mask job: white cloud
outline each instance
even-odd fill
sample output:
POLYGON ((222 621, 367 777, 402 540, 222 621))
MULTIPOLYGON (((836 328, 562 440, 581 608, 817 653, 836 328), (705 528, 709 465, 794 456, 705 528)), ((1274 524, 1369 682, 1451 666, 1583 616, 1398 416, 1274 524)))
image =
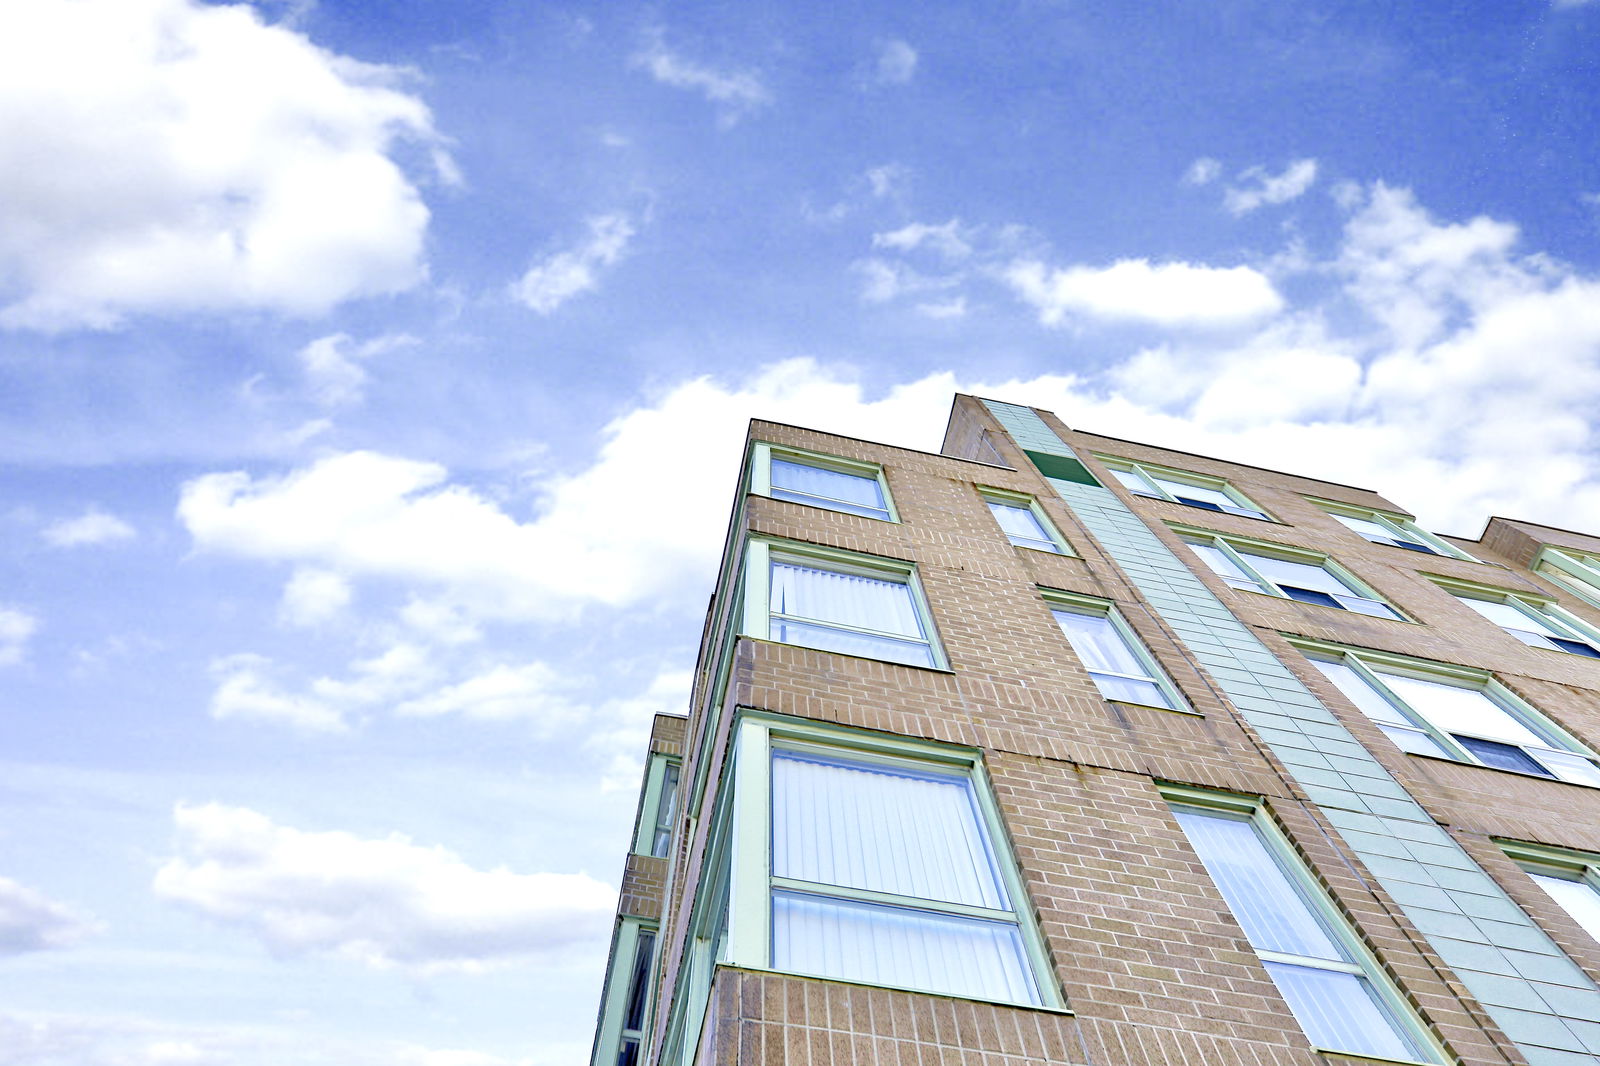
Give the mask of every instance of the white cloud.
POLYGON ((322 954, 381 968, 403 967, 421 972, 474 972, 527 959, 556 960, 573 952, 602 948, 615 900, 615 890, 585 874, 515 873, 506 869, 476 870, 444 847, 419 845, 399 833, 375 840, 340 831, 307 831, 281 825, 251 809, 210 804, 176 807, 174 814, 178 853, 157 870, 152 886, 157 895, 221 922, 244 928, 280 955, 322 954))
POLYGON ((375 356, 402 346, 417 343, 416 339, 407 335, 384 335, 358 344, 346 333, 337 333, 313 340, 297 353, 309 394, 319 404, 329 409, 358 403, 363 399, 369 375, 361 364, 375 356))
POLYGON ((1220 161, 1209 157, 1198 157, 1190 164, 1183 177, 1183 183, 1198 186, 1208 184, 1220 176, 1222 168, 1220 161))
POLYGON ((116 516, 91 507, 78 517, 60 520, 46 527, 40 535, 54 547, 71 547, 97 545, 133 538, 137 533, 130 524, 116 516))
POLYGON ((280 607, 280 617, 288 624, 301 627, 312 627, 327 621, 341 613, 351 603, 352 595, 350 584, 342 575, 326 570, 308 567, 297 569, 285 587, 280 607))
POLYGON ((58 902, 9 878, 0 877, 0 956, 66 947, 99 930, 99 923, 58 902))
POLYGON ((926 248, 949 260, 959 260, 970 256, 973 251, 970 235, 957 218, 953 218, 943 224, 911 223, 893 231, 873 234, 872 247, 890 249, 902 252, 911 252, 921 248, 926 248))
POLYGON ((966 296, 957 296, 951 299, 943 301, 919 303, 916 307, 917 311, 927 317, 935 319, 952 319, 964 317, 968 311, 966 296))
POLYGON ((914 76, 919 59, 917 51, 904 40, 894 39, 886 42, 880 48, 876 63, 875 78, 878 83, 884 85, 897 85, 909 83, 914 76))
POLYGON ((767 89, 753 73, 739 71, 719 71, 688 59, 668 49, 660 31, 648 35, 646 44, 633 57, 633 64, 646 70, 657 82, 675 88, 698 92, 718 108, 720 124, 730 126, 745 116, 769 104, 771 99, 767 89))
POLYGON ((219 720, 232 718, 255 719, 278 722, 306 732, 342 732, 349 728, 342 711, 325 701, 306 695, 286 692, 270 674, 272 664, 265 657, 248 652, 217 658, 211 665, 211 673, 219 680, 210 704, 210 714, 219 720))
POLYGON ((1109 319, 1140 320, 1168 327, 1234 325, 1275 313, 1284 305, 1268 278, 1248 265, 1223 268, 1184 262, 1153 263, 1144 259, 1123 259, 1106 268, 1085 267, 1049 268, 1039 261, 1021 260, 1011 265, 1003 275, 1020 297, 1037 309, 1041 323, 1059 326, 1070 314, 1109 319))
POLYGON ((1235 216, 1245 214, 1265 205, 1273 205, 1292 201, 1305 193, 1315 181, 1318 169, 1316 159, 1300 159, 1290 162, 1280 174, 1274 175, 1261 166, 1250 167, 1239 175, 1242 185, 1228 187, 1224 193, 1224 207, 1235 216))
POLYGON ((14 665, 22 661, 26 653, 28 643, 39 627, 37 616, 19 607, 0 604, 0 666, 14 665))
POLYGON ((597 270, 614 264, 622 255, 635 231, 632 223, 624 214, 614 213, 588 219, 588 237, 575 248, 555 253, 531 267, 512 287, 512 296, 540 314, 548 315, 572 297, 595 288, 598 283, 597 270))
POLYGON ((574 692, 574 679, 544 663, 535 661, 518 665, 497 664, 474 676, 400 704, 395 709, 397 714, 424 717, 457 714, 470 718, 497 720, 520 718, 540 719, 545 728, 577 718, 578 710, 571 702, 574 692))
POLYGON ((901 164, 890 163, 870 168, 865 173, 872 196, 876 199, 892 198, 901 195, 910 179, 910 169, 901 164))
POLYGON ((429 215, 415 187, 388 153, 399 139, 439 147, 425 104, 398 88, 403 72, 327 52, 290 28, 266 25, 253 7, 178 0, 37 0, 0 6, 0 302, 0 325, 44 329, 116 326, 126 314, 263 309, 310 316, 352 297, 403 290, 424 278, 423 238, 429 215))

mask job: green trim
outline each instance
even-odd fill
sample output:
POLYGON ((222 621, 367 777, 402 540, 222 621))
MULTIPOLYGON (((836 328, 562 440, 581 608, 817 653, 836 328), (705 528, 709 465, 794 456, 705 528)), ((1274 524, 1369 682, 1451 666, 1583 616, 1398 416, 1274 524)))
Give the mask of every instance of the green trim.
MULTIPOLYGON (((653 857, 655 832, 658 828, 663 787, 668 767, 674 764, 681 765, 681 760, 674 756, 652 753, 649 759, 644 786, 636 818, 633 846, 633 853, 653 857)), ((680 792, 684 787, 681 777, 678 786, 680 792)))
MULTIPOLYGON (((1226 817, 1250 823, 1265 848, 1327 932, 1344 950, 1353 962, 1341 965, 1330 965, 1331 960, 1312 959, 1250 948, 1264 962, 1279 961, 1363 976, 1384 1007, 1390 1022, 1430 1059, 1389 1059, 1380 1057, 1380 1061, 1435 1064, 1455 1061, 1426 1027, 1333 898, 1300 857, 1287 831, 1274 817, 1267 802, 1258 798, 1191 787, 1158 784, 1159 792, 1174 810, 1183 808, 1214 817, 1226 817)), ((1357 1051, 1312 1045, 1321 1051, 1358 1058, 1374 1058, 1357 1051)))
POLYGON ((1600 609, 1600 559, 1574 549, 1562 549, 1547 545, 1539 550, 1530 567, 1537 574, 1551 580, 1591 606, 1600 609))
POLYGON ((879 521, 899 523, 900 519, 881 464, 851 459, 763 441, 751 441, 748 492, 774 499, 771 482, 771 459, 773 455, 825 470, 852 475, 875 481, 878 485, 888 515, 887 519, 859 514, 855 511, 832 507, 822 500, 812 503, 790 500, 785 501, 879 521))
MULTIPOLYGON (((1189 525, 1169 522, 1168 526, 1188 543, 1200 541, 1221 551, 1259 587, 1254 590, 1240 590, 1221 574, 1215 575, 1237 591, 1256 591, 1275 598, 1296 600, 1281 590, 1278 583, 1265 575, 1249 562, 1250 557, 1257 556, 1319 568, 1345 586, 1353 597, 1381 605, 1393 614, 1386 620, 1416 625, 1420 623, 1403 612, 1385 597, 1327 554, 1307 549, 1223 533, 1189 525)), ((1365 617, 1381 617, 1341 606, 1336 608, 1365 617)), ((1204 559, 1199 559, 1207 572, 1214 572, 1204 559)))
MULTIPOLYGON (((647 932, 656 935, 647 983, 647 990, 653 990, 655 974, 659 965, 660 939, 656 925, 634 917, 625 916, 619 919, 613 937, 601 1002, 599 1020, 591 1053, 591 1066, 615 1066, 621 1042, 629 987, 634 969, 640 933, 647 932)), ((645 1014, 642 1024, 641 1050, 647 1043, 655 1006, 654 995, 647 993, 645 1014)))
POLYGON ((1017 928, 1027 954, 1032 982, 1041 1006, 1061 1011, 1064 1005, 1038 924, 978 750, 808 721, 765 712, 740 709, 736 722, 733 819, 728 962, 739 967, 771 971, 771 893, 774 888, 1004 922, 1017 928), (932 764, 968 776, 993 860, 1011 909, 997 910, 840 886, 811 884, 771 874, 771 759, 774 750, 791 750, 899 766, 932 764))
POLYGON ((1100 482, 1092 475, 1084 464, 1074 457, 1029 450, 1023 450, 1026 456, 1045 477, 1085 485, 1100 486, 1100 482))
POLYGON ((1154 684, 1166 695, 1172 706, 1137 703, 1105 697, 1110 702, 1148 707, 1203 717, 1184 696, 1145 644, 1132 629, 1113 602, 1106 600, 1049 588, 1040 588, 1041 597, 1052 610, 1059 609, 1090 616, 1098 615, 1106 617, 1130 651, 1148 673, 1146 680, 1154 684))
POLYGON ((1186 505, 1161 483, 1163 481, 1221 492, 1242 509, 1254 512, 1254 514, 1237 516, 1276 522, 1270 514, 1224 478, 1171 468, 1145 462, 1138 462, 1120 457, 1095 453, 1095 458, 1113 471, 1132 472, 1146 483, 1152 495, 1168 502, 1186 505))
POLYGON ((1431 547, 1438 555, 1477 563, 1481 561, 1435 535, 1417 526, 1412 517, 1399 512, 1384 511, 1309 495, 1305 495, 1305 499, 1331 515, 1339 515, 1371 521, 1382 527, 1389 527, 1397 539, 1410 540, 1431 547))
MULTIPOLYGON (((1074 558, 1077 554, 1044 510, 1038 498, 1030 494, 979 485, 976 490, 985 503, 990 501, 1009 506, 1027 509, 1039 523, 1048 540, 1055 544, 1058 554, 1074 558)), ((1019 547, 1029 547, 1025 545, 1015 545, 1019 547)), ((1002 535, 1007 535, 1002 528, 1002 535)))
POLYGON ((1577 849, 1563 848, 1501 838, 1490 838, 1511 859, 1519 863, 1547 867, 1591 877, 1600 866, 1600 854, 1577 849))

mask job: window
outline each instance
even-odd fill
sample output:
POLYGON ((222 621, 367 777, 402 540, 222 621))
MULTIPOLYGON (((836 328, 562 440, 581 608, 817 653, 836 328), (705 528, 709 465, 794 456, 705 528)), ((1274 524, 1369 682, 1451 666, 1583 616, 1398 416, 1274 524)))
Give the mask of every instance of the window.
POLYGON ((1269 520, 1269 516, 1224 480, 1105 457, 1101 457, 1112 474, 1134 494, 1247 517, 1269 520))
POLYGON ((1436 1062, 1440 1057, 1404 1002, 1272 825, 1248 800, 1175 789, 1168 793, 1177 820, 1258 957, 1312 1044, 1321 1050, 1397 1060, 1436 1062))
POLYGON ((872 464, 780 448, 758 441, 753 448, 751 468, 751 492, 769 497, 887 521, 896 521, 880 468, 872 464))
POLYGON ((744 632, 749 635, 822 650, 927 667, 943 666, 913 567, 907 563, 753 539, 747 550, 744 632))
POLYGON ((650 1015, 657 931, 634 920, 624 918, 614 938, 611 959, 591 1066, 638 1066, 650 1015))
POLYGON ((1516 861, 1541 889, 1596 941, 1600 943, 1600 856, 1537 845, 1500 841, 1500 845, 1510 858, 1516 861))
POLYGON ((1398 514, 1384 513, 1321 500, 1313 500, 1321 507, 1342 524, 1370 542, 1390 545, 1417 552, 1456 558, 1471 559, 1466 553, 1416 526, 1408 519, 1398 514))
POLYGON ((1101 693, 1108 700, 1172 709, 1188 709, 1176 690, 1123 620, 1108 604, 1047 594, 1054 618, 1101 693))
POLYGON ((1056 554, 1073 554, 1034 498, 1022 495, 1003 493, 998 490, 979 490, 988 507, 1002 530, 1013 545, 1056 554))
POLYGON ((633 850, 638 854, 665 857, 670 853, 678 804, 678 788, 681 766, 677 759, 662 755, 652 755, 647 771, 633 850))
POLYGON ((1323 557, 1290 553, 1283 549, 1234 543, 1211 534, 1194 531, 1183 534, 1191 548, 1208 566, 1233 588, 1264 593, 1378 617, 1401 619, 1401 615, 1346 572, 1336 569, 1323 557))
POLYGON ((1312 663, 1404 751, 1600 787, 1600 772, 1591 753, 1487 676, 1459 668, 1448 668, 1367 652, 1358 654, 1327 649, 1312 649, 1312 663))
POLYGON ((1600 608, 1600 557, 1571 550, 1544 547, 1535 559, 1533 569, 1542 575, 1549 578, 1591 605, 1600 608))
POLYGON ((1547 648, 1584 656, 1600 658, 1600 641, 1578 621, 1551 605, 1538 603, 1503 591, 1475 586, 1458 586, 1451 583, 1443 586, 1464 605, 1522 642, 1531 646, 1547 648))
POLYGON ((878 738, 755 713, 741 718, 734 771, 736 788, 730 961, 734 964, 953 996, 1035 1006, 1059 1006, 1045 957, 976 754, 900 738, 878 738))

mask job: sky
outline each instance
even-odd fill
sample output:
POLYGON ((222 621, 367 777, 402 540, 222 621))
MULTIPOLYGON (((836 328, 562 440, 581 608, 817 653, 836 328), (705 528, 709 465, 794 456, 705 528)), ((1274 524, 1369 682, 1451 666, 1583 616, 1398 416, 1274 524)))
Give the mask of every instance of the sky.
POLYGON ((33 0, 0 11, 0 1066, 575 1066, 586 1061, 651 715, 682 712, 750 417, 935 451, 957 390, 1054 410, 1072 427, 1376 488, 1435 531, 1475 538, 1490 514, 1600 531, 1600 0, 1326 0, 873 2, 845 5, 442 2, 33 0))

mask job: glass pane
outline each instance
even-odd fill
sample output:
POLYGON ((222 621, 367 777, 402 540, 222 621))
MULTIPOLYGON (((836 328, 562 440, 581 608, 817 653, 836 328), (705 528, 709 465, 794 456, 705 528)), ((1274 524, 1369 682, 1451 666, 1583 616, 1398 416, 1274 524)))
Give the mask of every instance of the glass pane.
POLYGON ((932 649, 924 643, 839 629, 820 624, 796 622, 772 618, 769 629, 769 639, 812 648, 918 666, 935 666, 932 649))
POLYGON ((977 807, 970 778, 867 763, 858 763, 777 750, 772 758, 772 872, 776 876, 1004 910, 1008 905, 977 807))
POLYGON ((1591 758, 1568 752, 1541 748, 1534 752, 1539 761, 1563 780, 1588 785, 1600 786, 1600 771, 1591 758))
POLYGON ((633 970, 630 977, 623 1023, 623 1029, 637 1032, 642 1029, 649 988, 648 980, 653 957, 655 934, 651 932, 640 932, 636 942, 633 970))
POLYGON ((1268 579, 1277 584, 1319 591, 1333 595, 1349 595, 1355 592, 1332 574, 1319 565, 1282 559, 1241 551, 1247 563, 1268 579))
POLYGON ((1386 527, 1371 519, 1335 514, 1332 516, 1338 521, 1365 538, 1380 543, 1392 543, 1396 535, 1386 527))
POLYGON ((829 506, 829 501, 851 504, 874 517, 888 517, 880 483, 876 478, 813 466, 773 456, 771 463, 770 481, 775 494, 783 490, 796 496, 812 497, 799 502, 819 502, 829 506))
POLYGON ((1600 650, 1585 642, 1559 637, 1550 637, 1549 642, 1564 651, 1589 657, 1600 657, 1600 650))
POLYGON ((1311 1042, 1319 1048, 1385 1058, 1414 1060, 1428 1058, 1402 1032, 1378 1000, 1367 978, 1352 974, 1284 963, 1266 962, 1265 966, 1311 1042))
POLYGON ((1148 677, 1149 672, 1124 639, 1107 615, 1088 615, 1066 610, 1053 610, 1053 615, 1081 661, 1088 669, 1148 677))
POLYGON ((1090 672, 1091 677, 1103 696, 1108 699, 1149 706, 1172 708, 1173 704, 1161 688, 1152 682, 1090 672))
POLYGON ((1254 948, 1262 950, 1344 962, 1351 961, 1335 943, 1249 821, 1182 809, 1175 812, 1180 824, 1254 948))
POLYGON ((1378 692, 1365 682, 1355 670, 1343 663, 1313 659, 1312 664, 1335 684, 1347 698, 1369 717, 1380 723, 1405 726, 1414 725, 1378 692))
POLYGON ((677 796, 677 788, 680 770, 677 763, 669 763, 664 770, 652 844, 652 854, 656 857, 666 857, 670 846, 677 796))
POLYGON ((1541 619, 1525 614, 1508 603, 1488 601, 1469 597, 1457 597, 1461 603, 1503 629, 1529 631, 1541 631, 1560 635, 1560 631, 1556 630, 1548 625, 1541 619))
POLYGON ((1514 745, 1531 744, 1543 746, 1546 742, 1520 723, 1480 690, 1386 673, 1381 674, 1383 682, 1415 711, 1441 730, 1454 734, 1461 733, 1503 741, 1514 745))
POLYGON ((1188 542, 1191 549, 1216 573, 1233 583, 1237 582, 1249 587, 1256 587, 1256 582, 1231 559, 1225 552, 1211 544, 1188 542))
POLYGON ((1547 777, 1555 777, 1553 773, 1521 749, 1512 745, 1459 735, 1453 738, 1470 752, 1474 757, 1487 766, 1547 777))
POLYGON ((987 505, 1001 527, 1008 535, 1014 535, 1039 540, 1049 540, 1048 535, 1030 508, 989 500, 987 505))
POLYGON ((923 911, 782 892, 773 893, 773 964, 776 969, 873 984, 907 987, 955 996, 1039 1004, 1018 928, 1011 924, 923 911))
POLYGON ((826 570, 774 560, 772 564, 770 607, 773 614, 839 623, 858 628, 909 637, 925 637, 912 601, 910 588, 905 582, 826 570))
POLYGON ((1459 761, 1457 756, 1450 754, 1428 735, 1418 730, 1394 726, 1380 724, 1379 728, 1402 750, 1413 753, 1442 757, 1459 761))
POLYGON ((1112 469, 1111 472, 1119 481, 1136 494, 1147 495, 1157 495, 1143 477, 1135 472, 1127 470, 1112 469))
POLYGON ((1219 489, 1191 484, 1157 476, 1152 479, 1174 497, 1212 504, 1219 508, 1237 506, 1236 501, 1226 493, 1219 489))
POLYGON ((1290 598, 1302 602, 1311 603, 1343 610, 1343 605, 1339 598, 1321 591, 1302 588, 1291 585, 1280 585, 1280 590, 1290 598))
POLYGON ((1399 618, 1399 614, 1386 604, 1379 601, 1356 595, 1339 595, 1333 597, 1339 606, 1354 612, 1376 617, 1399 618))
POLYGON ((1576 921, 1596 940, 1600 942, 1600 894, 1586 881, 1569 879, 1530 871, 1530 876, 1576 921))

